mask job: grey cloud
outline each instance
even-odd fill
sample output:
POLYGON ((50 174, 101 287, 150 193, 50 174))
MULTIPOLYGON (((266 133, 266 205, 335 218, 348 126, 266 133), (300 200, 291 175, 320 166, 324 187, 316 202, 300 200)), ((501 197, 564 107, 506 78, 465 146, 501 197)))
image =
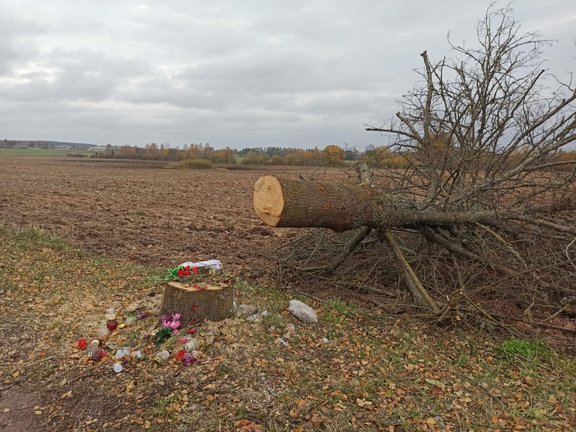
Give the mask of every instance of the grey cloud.
POLYGON ((6 76, 12 79, 12 84, 7 84, 0 88, 0 96, 10 100, 21 101, 47 100, 51 101, 66 100, 89 100, 96 101, 111 98, 115 93, 124 80, 136 76, 144 70, 144 63, 140 62, 108 57, 103 53, 87 51, 54 51, 47 55, 40 56, 36 59, 34 71, 19 73, 13 73, 6 76))
POLYGON ((26 41, 27 37, 40 35, 45 32, 45 27, 34 21, 23 19, 11 19, 2 13, 0 8, 0 76, 10 72, 17 63, 35 55, 36 51, 34 46, 26 41))
MULTIPOLYGON (((0 0, 0 128, 7 137, 55 139, 141 145, 153 141, 181 144, 201 141, 219 145, 239 146, 348 144, 360 146, 377 143, 383 138, 363 131, 364 123, 380 124, 390 118, 398 107, 395 101, 419 79, 412 69, 422 67, 419 55, 426 48, 434 60, 450 54, 445 38, 449 30, 456 41, 474 39, 475 26, 488 5, 471 0, 436 2, 423 1, 329 0, 262 1, 170 0, 159 2, 129 0, 89 2, 14 0, 0 0)), ((551 70, 574 71, 574 10, 571 0, 554 0, 545 4, 537 0, 527 0, 515 6, 524 30, 541 30, 544 36, 560 40, 545 55, 551 70)))

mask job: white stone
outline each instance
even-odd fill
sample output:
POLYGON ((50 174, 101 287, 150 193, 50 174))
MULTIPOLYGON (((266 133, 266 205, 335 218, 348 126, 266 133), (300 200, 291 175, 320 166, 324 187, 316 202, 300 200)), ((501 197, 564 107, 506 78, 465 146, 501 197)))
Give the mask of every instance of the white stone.
POLYGON ((240 318, 246 318, 250 317, 254 315, 258 312, 258 308, 254 305, 250 305, 242 304, 237 308, 236 312, 236 316, 240 318))
POLYGON ((191 352, 199 349, 199 343, 197 339, 192 339, 185 344, 184 343, 184 348, 187 352, 191 352))
POLYGON ((167 350, 163 350, 155 354, 155 359, 161 363, 163 363, 167 362, 170 356, 170 354, 167 350))
POLYGON ((307 323, 317 323, 318 321, 317 315, 315 311, 310 307, 304 303, 298 300, 290 300, 288 309, 296 318, 302 322, 307 323))

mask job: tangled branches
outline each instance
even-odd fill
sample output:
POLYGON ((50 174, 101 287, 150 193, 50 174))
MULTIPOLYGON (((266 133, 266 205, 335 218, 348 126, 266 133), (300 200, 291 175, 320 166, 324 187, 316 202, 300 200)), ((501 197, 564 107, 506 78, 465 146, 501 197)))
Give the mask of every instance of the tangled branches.
POLYGON ((424 66, 421 72, 422 83, 404 97, 401 110, 389 126, 367 128, 393 137, 388 150, 406 159, 405 168, 377 170, 372 175, 370 192, 379 204, 363 213, 371 217, 348 226, 357 229, 356 233, 341 235, 313 231, 316 242, 304 242, 285 251, 285 262, 303 272, 325 278, 333 275, 331 283, 345 284, 357 290, 380 294, 385 293, 399 275, 417 303, 441 318, 467 305, 489 321, 511 316, 540 325, 554 326, 553 321, 561 315, 576 317, 576 268, 574 264, 576 231, 576 161, 560 160, 559 151, 576 141, 576 89, 571 80, 564 82, 554 77, 557 87, 552 91, 545 86, 552 79, 542 67, 541 50, 548 42, 531 33, 521 34, 510 8, 499 10, 489 9, 477 30, 478 48, 451 45, 457 57, 433 63, 426 51, 421 54, 424 66))

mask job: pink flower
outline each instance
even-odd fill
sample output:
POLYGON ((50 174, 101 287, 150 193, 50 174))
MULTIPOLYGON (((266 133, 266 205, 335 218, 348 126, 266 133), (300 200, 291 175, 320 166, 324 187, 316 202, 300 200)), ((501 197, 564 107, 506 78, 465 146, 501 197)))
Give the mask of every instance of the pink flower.
POLYGON ((182 362, 185 366, 189 366, 193 364, 197 361, 197 358, 193 355, 190 353, 185 353, 182 358, 181 360, 182 362))
POLYGON ((171 330, 175 333, 181 327, 181 323, 179 319, 180 319, 181 315, 180 313, 176 313, 172 315, 166 315, 161 317, 162 321, 162 326, 171 330))

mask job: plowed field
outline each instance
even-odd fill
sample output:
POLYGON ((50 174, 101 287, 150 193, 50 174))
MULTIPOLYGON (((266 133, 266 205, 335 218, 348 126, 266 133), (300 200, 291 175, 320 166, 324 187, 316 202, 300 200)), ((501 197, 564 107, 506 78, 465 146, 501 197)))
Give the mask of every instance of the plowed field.
MULTIPOLYGON (((172 169, 164 162, 104 160, 64 158, 34 158, 0 157, 0 222, 19 225, 33 225, 61 235, 91 250, 111 257, 152 266, 173 266, 188 260, 220 259, 228 271, 244 277, 258 276, 266 265, 266 250, 296 233, 288 230, 272 230, 264 227, 253 211, 251 199, 252 186, 258 177, 271 171, 265 169, 249 170, 210 169, 206 170, 172 169)), ((286 177, 297 177, 301 169, 274 168, 286 177)))

